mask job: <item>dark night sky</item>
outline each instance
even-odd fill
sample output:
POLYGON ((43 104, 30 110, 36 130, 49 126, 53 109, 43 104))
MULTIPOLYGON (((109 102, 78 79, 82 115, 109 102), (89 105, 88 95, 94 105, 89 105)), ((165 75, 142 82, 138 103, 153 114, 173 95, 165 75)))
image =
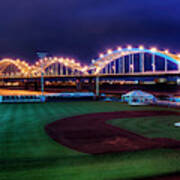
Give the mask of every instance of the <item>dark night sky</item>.
POLYGON ((128 44, 137 45, 142 44, 148 47, 154 45, 160 48, 168 48, 173 51, 180 51, 179 45, 180 41, 180 0, 1 0, 0 9, 0 57, 22 58, 29 61, 32 61, 36 58, 35 53, 37 50, 42 51, 47 50, 53 55, 62 56, 62 55, 76 58, 84 62, 88 62, 93 58, 97 57, 99 53, 104 51, 108 48, 115 48, 119 45, 125 46, 128 44))

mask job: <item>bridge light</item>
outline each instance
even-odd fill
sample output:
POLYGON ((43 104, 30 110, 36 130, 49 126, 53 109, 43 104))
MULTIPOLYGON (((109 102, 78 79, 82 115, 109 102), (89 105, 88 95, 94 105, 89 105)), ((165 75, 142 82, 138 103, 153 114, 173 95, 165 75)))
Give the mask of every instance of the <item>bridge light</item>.
POLYGON ((107 52, 108 54, 112 54, 112 50, 110 49, 108 49, 107 52))
POLYGON ((73 59, 71 59, 71 63, 73 63, 74 65, 75 61, 74 59, 73 59))
POLYGON ((40 63, 43 63, 43 59, 40 59, 40 63))
POLYGON ((130 50, 132 49, 132 46, 130 45, 128 45, 127 49, 130 50))
POLYGON ((119 46, 117 49, 119 51, 123 50, 121 49, 123 48, 119 46))
POLYGON ((168 54, 169 52, 169 50, 165 50, 165 53, 168 54))
POLYGON ((144 46, 140 45, 139 48, 140 50, 144 50, 144 46))
POLYGON ((180 58, 180 54, 178 54, 179 59, 180 58))
POLYGON ((86 66, 85 65, 82 69, 83 73, 85 71, 87 71, 88 67, 86 66))
POLYGON ((56 57, 54 57, 54 61, 57 61, 59 59, 56 57))
POLYGON ((157 50, 158 49, 154 47, 150 49, 152 52, 156 52, 157 50))
POLYGON ((99 56, 101 58, 105 57, 103 56, 105 55, 101 53, 99 56))
POLYGON ((93 65, 96 61, 94 59, 93 58, 91 62, 92 62, 93 65))
POLYGON ((130 64, 130 68, 133 69, 134 68, 133 64, 130 64))

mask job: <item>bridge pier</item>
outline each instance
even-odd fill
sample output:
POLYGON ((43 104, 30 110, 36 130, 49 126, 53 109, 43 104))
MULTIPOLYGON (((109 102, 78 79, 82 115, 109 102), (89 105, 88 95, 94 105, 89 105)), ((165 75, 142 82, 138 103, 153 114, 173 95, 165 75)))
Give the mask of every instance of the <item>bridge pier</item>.
POLYGON ((81 78, 77 78, 76 81, 76 90, 79 91, 82 89, 82 85, 81 78))
POLYGON ((91 77, 89 79, 88 87, 89 86, 88 90, 90 91, 94 91, 95 87, 94 79, 91 77))
POLYGON ((96 76, 96 96, 99 96, 99 76, 96 76))
POLYGON ((27 80, 22 82, 21 86, 25 86, 24 87, 25 90, 29 90, 38 91, 40 88, 40 83, 41 85, 40 80, 38 80, 34 79, 36 80, 27 81, 27 80))

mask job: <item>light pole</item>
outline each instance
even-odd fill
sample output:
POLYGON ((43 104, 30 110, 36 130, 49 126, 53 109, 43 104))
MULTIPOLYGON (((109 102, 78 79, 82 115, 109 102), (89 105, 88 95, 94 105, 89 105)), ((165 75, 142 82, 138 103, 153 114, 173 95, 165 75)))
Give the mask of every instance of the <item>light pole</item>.
MULTIPOLYGON (((43 69, 44 65, 45 64, 41 63, 41 94, 43 97, 44 93, 44 70, 43 69)), ((47 55, 47 53, 45 52, 37 52, 37 54, 40 59, 44 59, 47 55)))

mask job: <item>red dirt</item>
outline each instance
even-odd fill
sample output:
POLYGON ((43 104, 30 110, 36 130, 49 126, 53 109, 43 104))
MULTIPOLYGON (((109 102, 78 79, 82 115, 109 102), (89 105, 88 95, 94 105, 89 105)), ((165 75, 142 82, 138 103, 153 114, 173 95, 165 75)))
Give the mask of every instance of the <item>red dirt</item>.
POLYGON ((121 111, 119 112, 109 112, 90 114, 83 115, 66 118, 59 120, 47 125, 45 129, 48 135, 53 139, 59 143, 70 148, 84 153, 93 154, 97 154, 113 152, 131 151, 147 149, 160 148, 180 148, 180 141, 175 140, 166 138, 153 138, 155 139, 147 138, 142 136, 126 130, 105 123, 106 121, 114 119, 126 118, 145 117, 162 116, 171 115, 175 115, 180 116, 180 113, 171 111, 121 111))

